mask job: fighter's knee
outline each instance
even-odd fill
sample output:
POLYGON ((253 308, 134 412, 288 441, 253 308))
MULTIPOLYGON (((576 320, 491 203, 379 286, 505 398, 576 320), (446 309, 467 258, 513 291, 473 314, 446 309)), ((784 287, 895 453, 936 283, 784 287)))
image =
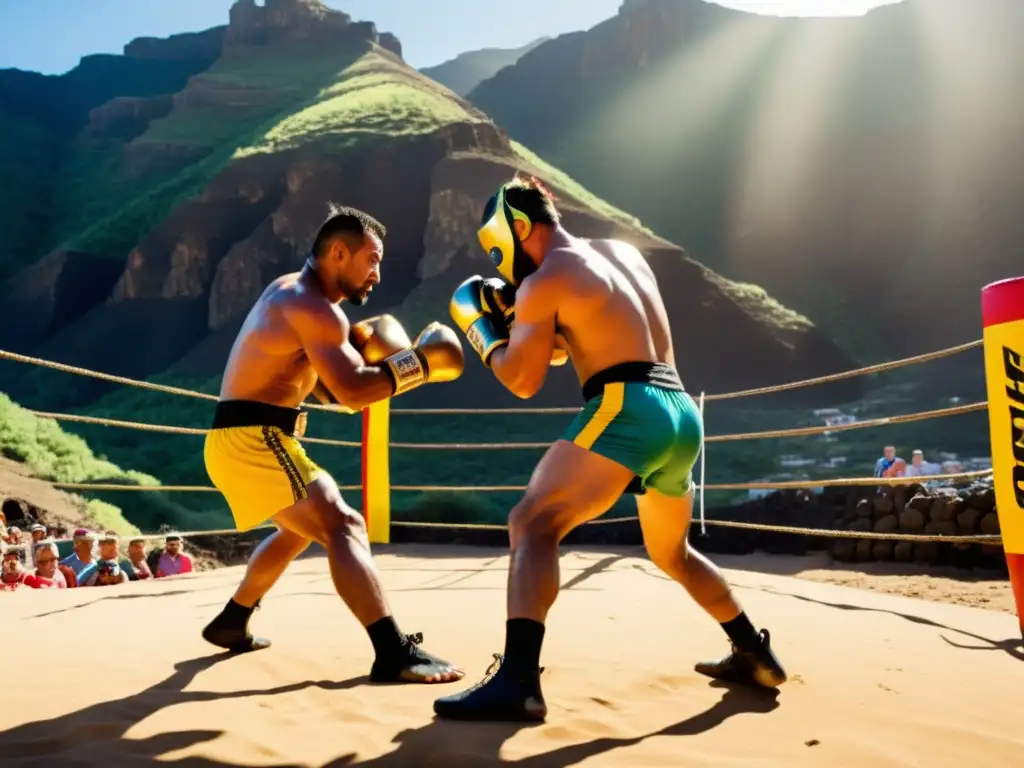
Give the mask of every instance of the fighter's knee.
POLYGON ((512 547, 516 548, 519 543, 525 540, 552 538, 560 540, 564 535, 562 521, 563 516, 558 508, 525 496, 511 511, 508 521, 509 534, 512 547))
POLYGON ((339 537, 362 537, 366 535, 365 521, 359 513, 344 504, 330 504, 321 510, 320 516, 327 539, 333 539, 339 537))
POLYGON ((686 568, 688 553, 687 543, 684 538, 682 541, 669 542, 663 541, 654 542, 646 541, 645 545, 648 555, 655 566, 667 574, 678 580, 683 580, 686 576, 686 568))

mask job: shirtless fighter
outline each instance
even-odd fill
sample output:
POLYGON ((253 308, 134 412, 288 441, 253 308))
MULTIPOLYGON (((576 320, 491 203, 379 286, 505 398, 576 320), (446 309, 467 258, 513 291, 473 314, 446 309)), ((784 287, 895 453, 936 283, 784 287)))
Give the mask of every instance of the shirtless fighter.
POLYGON ((460 679, 464 672, 418 648, 423 636, 402 634, 393 618, 372 560, 363 517, 344 501, 333 478, 309 459, 297 438, 304 433, 306 413, 298 407, 310 394, 349 413, 427 383, 452 381, 462 374, 465 359, 457 333, 442 324, 430 323, 413 343, 395 318, 386 314, 351 326, 339 304, 346 300, 361 306, 380 277, 385 227, 364 213, 348 208, 334 210, 321 228, 302 271, 277 278, 264 291, 248 315, 230 353, 211 430, 207 433, 204 455, 208 475, 229 503, 238 531, 248 530, 270 518, 278 528, 255 551, 234 597, 202 633, 207 642, 239 653, 269 647, 269 641, 252 636, 247 626, 254 608, 292 561, 314 540, 326 548, 335 589, 369 634, 375 653, 370 682, 445 682, 460 679))
POLYGON ((702 447, 703 427, 700 412, 677 376, 667 314, 652 270, 636 248, 615 240, 588 240, 572 236, 562 227, 550 194, 537 179, 516 179, 502 186, 487 205, 478 238, 507 282, 470 277, 454 293, 449 311, 483 361, 509 390, 525 400, 538 392, 545 379, 557 334, 562 337, 582 387, 585 407, 538 463, 522 500, 511 511, 508 523, 511 549, 505 651, 483 682, 461 693, 436 700, 434 710, 441 717, 482 720, 542 720, 548 714, 540 686, 539 663, 545 619, 560 590, 558 543, 574 528, 605 513, 624 492, 635 493, 645 546, 653 562, 681 585, 721 625, 733 644, 730 656, 696 665, 696 671, 712 677, 768 687, 778 687, 787 677, 770 648, 768 631, 754 629, 716 566, 686 543, 692 511, 692 468, 702 447))

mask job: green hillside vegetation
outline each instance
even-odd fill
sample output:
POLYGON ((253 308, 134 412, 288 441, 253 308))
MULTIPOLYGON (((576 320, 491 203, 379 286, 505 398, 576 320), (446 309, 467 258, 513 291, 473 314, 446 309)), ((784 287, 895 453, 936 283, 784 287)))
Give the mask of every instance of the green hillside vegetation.
POLYGON ((282 151, 327 138, 326 150, 349 150, 357 140, 424 134, 455 121, 483 121, 484 117, 468 110, 445 89, 401 64, 395 57, 375 46, 360 56, 349 51, 313 50, 283 44, 262 48, 259 56, 222 58, 192 82, 191 89, 215 93, 226 90, 237 94, 223 104, 188 105, 152 122, 146 131, 131 142, 136 153, 151 147, 178 147, 183 156, 202 158, 177 169, 130 173, 121 164, 126 145, 119 140, 83 135, 75 138, 54 203, 54 222, 43 252, 64 243, 73 249, 108 255, 119 260, 182 200, 201 191, 230 161, 255 154, 282 151))
MULTIPOLYGON (((116 482, 127 484, 157 484, 156 479, 142 473, 124 470, 112 462, 96 456, 80 436, 67 433, 54 421, 40 418, 20 407, 0 392, 0 452, 6 458, 27 464, 37 477, 57 483, 116 482)), ((139 534, 139 528, 126 520, 120 508, 94 497, 87 502, 88 513, 94 520, 96 529, 112 529, 123 535, 139 534)))

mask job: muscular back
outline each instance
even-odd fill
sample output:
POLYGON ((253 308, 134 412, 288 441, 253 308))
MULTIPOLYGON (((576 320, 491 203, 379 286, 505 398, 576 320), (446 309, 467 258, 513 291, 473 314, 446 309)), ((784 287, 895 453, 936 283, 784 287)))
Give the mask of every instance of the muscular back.
MULTIPOLYGON (((323 297, 314 296, 300 280, 300 272, 281 276, 268 286, 249 312, 232 347, 225 370, 220 394, 221 400, 251 400, 295 408, 308 397, 319 379, 304 350, 302 342, 289 320, 289 313, 312 302, 327 305, 323 297)), ((345 323, 343 314, 338 322, 345 323)))
POLYGON ((621 362, 644 361, 675 364, 667 314, 652 270, 638 250, 623 242, 612 240, 587 240, 576 238, 570 247, 550 252, 537 276, 549 271, 559 275, 560 298, 556 316, 557 331, 565 338, 577 375, 582 383, 599 371, 621 362))

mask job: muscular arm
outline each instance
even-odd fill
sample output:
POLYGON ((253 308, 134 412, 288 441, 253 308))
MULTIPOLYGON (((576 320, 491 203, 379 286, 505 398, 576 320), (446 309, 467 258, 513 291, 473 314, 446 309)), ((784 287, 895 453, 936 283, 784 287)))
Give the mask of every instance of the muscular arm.
POLYGON ((319 378, 313 394, 323 402, 329 396, 330 402, 341 404, 358 412, 370 404, 390 397, 394 390, 394 380, 385 368, 368 366, 349 340, 350 327, 348 322, 330 307, 298 305, 289 311, 289 321, 299 337, 304 350, 319 378))
POLYGON ((545 381, 555 345, 557 312, 560 277, 556 270, 546 273, 538 272, 523 283, 516 295, 516 317, 508 345, 494 353, 491 359, 491 367, 498 380, 515 395, 523 399, 528 399, 537 393, 545 381))

